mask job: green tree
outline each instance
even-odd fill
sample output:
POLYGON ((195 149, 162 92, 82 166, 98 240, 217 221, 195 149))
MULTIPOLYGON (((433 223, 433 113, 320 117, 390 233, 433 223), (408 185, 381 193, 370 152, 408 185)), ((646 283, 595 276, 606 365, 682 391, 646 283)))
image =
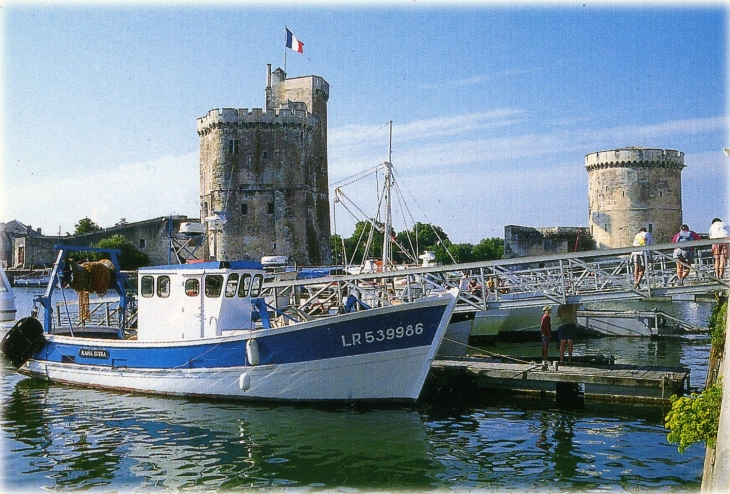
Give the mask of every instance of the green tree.
POLYGON ((501 259, 504 253, 504 240, 500 238, 484 238, 473 249, 472 256, 474 261, 483 261, 501 259))
POLYGON ((346 262, 356 265, 360 264, 366 256, 370 258, 382 257, 383 236, 382 231, 385 226, 381 223, 375 222, 377 226, 373 232, 374 226, 369 221, 360 221, 356 223, 354 232, 350 238, 344 240, 346 262), (368 243, 368 239, 372 234, 372 240, 367 254, 365 250, 368 243))
POLYGON ((91 232, 98 231, 102 230, 102 228, 88 217, 80 219, 76 225, 75 223, 75 229, 72 235, 79 235, 91 232))
POLYGON ((474 261, 473 251, 474 247, 471 243, 461 243, 457 244, 453 244, 447 247, 451 255, 448 260, 445 264, 449 264, 453 262, 460 263, 466 263, 474 261), (453 261, 452 261, 451 257, 453 257, 453 261))
MULTIPOLYGON (((143 266, 149 265, 150 261, 148 256, 144 253, 137 250, 133 243, 121 234, 116 234, 110 237, 102 239, 95 244, 90 245, 94 247, 112 249, 120 249, 121 253, 118 257, 120 268, 124 270, 135 270, 143 266)), ((94 252, 89 254, 89 258, 93 260, 98 260, 104 258, 109 258, 108 254, 94 252)))
MULTIPOLYGON (((397 234, 396 238, 399 244, 410 251, 411 255, 415 255, 417 261, 419 255, 428 250, 436 251, 438 246, 442 243, 450 243, 447 235, 441 227, 426 223, 416 223, 412 229, 403 231, 397 234)), ((413 262, 413 259, 404 253, 396 253, 393 258, 398 262, 413 262)), ((444 250, 440 249, 446 258, 450 260, 444 250)))

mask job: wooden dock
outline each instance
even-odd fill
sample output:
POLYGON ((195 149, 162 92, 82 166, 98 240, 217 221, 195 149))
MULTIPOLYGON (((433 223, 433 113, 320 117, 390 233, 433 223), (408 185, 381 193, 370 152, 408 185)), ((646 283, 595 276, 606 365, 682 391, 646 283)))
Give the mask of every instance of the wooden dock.
POLYGON ((638 366, 614 364, 601 365, 573 364, 550 362, 505 363, 495 359, 468 358, 435 360, 431 368, 431 379, 452 381, 473 386, 477 389, 490 390, 506 390, 519 394, 536 395, 540 397, 555 396, 557 403, 576 400, 614 402, 627 402, 666 405, 673 394, 682 395, 689 391, 689 369, 678 367, 638 366))

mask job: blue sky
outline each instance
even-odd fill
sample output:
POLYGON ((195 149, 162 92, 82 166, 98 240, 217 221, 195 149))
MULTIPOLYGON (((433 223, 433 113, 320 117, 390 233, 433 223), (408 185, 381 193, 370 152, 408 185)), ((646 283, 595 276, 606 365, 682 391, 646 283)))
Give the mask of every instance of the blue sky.
MULTIPOLYGON (((631 145, 685 151, 683 178, 684 220, 695 230, 705 232, 713 216, 728 216, 728 159, 721 150, 727 146, 727 8, 722 4, 685 5, 537 4, 452 4, 405 2, 357 7, 334 3, 282 4, 161 4, 146 8, 136 4, 67 5, 12 3, 2 6, 3 125, 1 222, 16 219, 51 234, 72 231, 77 221, 87 215, 102 226, 174 214, 199 215, 198 139, 195 120, 216 107, 263 107, 267 63, 283 68, 285 24, 304 44, 304 54, 286 53, 288 76, 319 75, 329 81, 329 173, 331 184, 381 163, 387 156, 387 121, 393 120, 393 164, 413 219, 440 225, 455 243, 503 236, 505 225, 552 226, 588 226, 587 176, 583 160, 587 153, 631 145)), ((343 190, 367 212, 374 211, 375 183, 360 182, 343 190)), ((341 210, 336 211, 337 233, 349 237, 354 219, 341 210)))

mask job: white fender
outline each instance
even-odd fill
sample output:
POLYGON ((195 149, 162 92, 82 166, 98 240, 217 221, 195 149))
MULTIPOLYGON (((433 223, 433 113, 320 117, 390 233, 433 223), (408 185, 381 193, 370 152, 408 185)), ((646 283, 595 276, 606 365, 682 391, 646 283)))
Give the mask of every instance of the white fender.
POLYGON ((246 355, 249 365, 254 366, 259 365, 259 353, 258 344, 255 339, 248 339, 246 346, 246 355))
POLYGON ((239 380, 239 388, 243 391, 247 391, 250 387, 251 383, 250 380, 250 376, 246 373, 244 373, 240 375, 239 380))

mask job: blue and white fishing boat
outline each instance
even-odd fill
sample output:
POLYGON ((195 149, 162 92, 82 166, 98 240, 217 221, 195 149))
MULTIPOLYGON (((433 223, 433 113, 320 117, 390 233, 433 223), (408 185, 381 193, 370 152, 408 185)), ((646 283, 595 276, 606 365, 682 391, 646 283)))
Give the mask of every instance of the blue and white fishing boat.
MULTIPOLYGON (((411 302, 328 316, 301 322, 290 320, 275 328, 263 299, 259 297, 265 272, 259 263, 248 261, 222 261, 143 268, 138 271, 137 328, 133 333, 126 328, 126 311, 120 310, 120 327, 106 328, 55 324, 52 297, 59 281, 73 284, 80 269, 67 260, 67 252, 94 248, 58 246, 59 253, 46 293, 36 298, 45 311, 43 323, 34 317, 21 319, 2 341, 2 349, 22 374, 45 380, 84 386, 157 394, 236 399, 312 401, 417 400, 454 308, 458 294, 453 291, 411 302)), ((118 291, 121 305, 126 306, 130 299, 115 257, 118 251, 98 249, 111 254, 110 284, 118 291)))

